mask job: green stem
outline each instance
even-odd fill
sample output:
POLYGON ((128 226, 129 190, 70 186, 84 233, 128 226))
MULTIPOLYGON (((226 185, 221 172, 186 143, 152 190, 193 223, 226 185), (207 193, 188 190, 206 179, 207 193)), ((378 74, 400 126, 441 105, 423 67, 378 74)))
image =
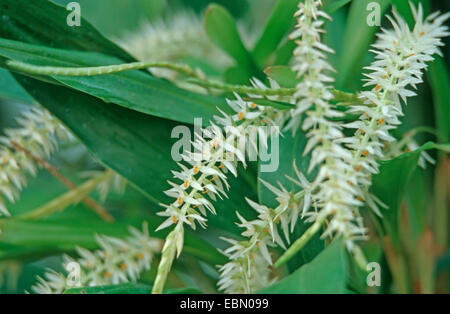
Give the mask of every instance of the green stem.
POLYGON ((5 63, 10 69, 35 75, 45 75, 68 76, 92 76, 110 74, 131 70, 136 70, 150 68, 164 68, 185 74, 185 75, 199 79, 203 79, 203 75, 199 72, 194 70, 187 65, 176 64, 165 62, 149 62, 147 61, 116 65, 92 67, 61 67, 39 66, 13 60, 9 60, 5 63))
POLYGON ((188 82, 202 87, 218 89, 223 91, 240 93, 245 94, 252 94, 264 96, 289 96, 294 94, 295 90, 294 88, 290 88, 264 89, 243 85, 235 85, 223 83, 216 81, 203 80, 193 79, 189 79, 188 82))
POLYGON ((319 231, 326 219, 326 216, 324 216, 319 219, 315 221, 313 225, 312 225, 304 232, 302 236, 295 241, 277 261, 273 266, 278 267, 285 263, 289 260, 308 243, 309 240, 319 231))

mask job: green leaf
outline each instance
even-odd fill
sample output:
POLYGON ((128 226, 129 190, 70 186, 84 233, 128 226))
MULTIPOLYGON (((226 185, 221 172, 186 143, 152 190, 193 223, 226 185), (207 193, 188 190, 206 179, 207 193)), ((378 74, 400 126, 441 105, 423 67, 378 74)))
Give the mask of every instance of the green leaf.
POLYGON ((383 216, 381 220, 386 232, 391 238, 394 245, 400 249, 400 241, 398 228, 399 224, 400 211, 402 202, 404 200, 406 188, 412 175, 417 168, 420 155, 423 150, 438 149, 446 151, 450 151, 450 144, 440 145, 428 142, 417 150, 403 154, 395 158, 388 161, 380 161, 380 172, 373 177, 372 191, 380 200, 388 206, 388 209, 382 211, 383 216))
MULTIPOLYGON (((279 0, 276 4, 262 34, 254 48, 253 54, 258 64, 263 66, 267 64, 267 60, 279 47, 275 60, 275 64, 286 64, 289 59, 291 58, 293 49, 295 46, 294 42, 289 40, 281 46, 280 45, 285 37, 293 28, 296 22, 294 15, 298 8, 299 0, 279 0)), ((352 0, 326 0, 324 3, 324 11, 331 14, 349 3, 352 0)))
POLYGON ((273 79, 277 82, 282 86, 288 88, 295 88, 298 83, 300 80, 294 71, 292 71, 290 67, 281 65, 277 65, 275 66, 271 66, 267 68, 264 70, 265 74, 273 79))
POLYGON ((292 58, 294 49, 295 49, 296 45, 294 41, 286 41, 285 43, 280 46, 277 50, 275 54, 275 60, 273 64, 278 65, 285 65, 289 64, 289 63, 292 58))
POLYGON ((443 59, 439 57, 430 65, 430 70, 427 74, 431 85, 435 110, 435 118, 439 134, 441 135, 444 142, 450 142, 450 101, 449 103, 450 95, 450 77, 443 59))
POLYGON ((30 248, 38 248, 45 251, 46 249, 56 251, 73 250, 76 245, 82 246, 90 249, 98 247, 94 237, 95 233, 116 237, 123 237, 127 235, 127 225, 121 223, 115 224, 111 224, 92 219, 66 219, 51 221, 23 221, 16 219, 4 219, 0 221, 0 227, 2 230, 0 237, 2 243, 30 248))
POLYGON ((422 169, 417 167, 413 173, 406 189, 407 211, 409 228, 411 231, 411 235, 408 240, 411 246, 415 246, 419 237, 425 230, 427 223, 427 216, 428 203, 430 200, 426 197, 430 195, 426 181, 425 181, 422 169))
POLYGON ((350 10, 346 29, 342 39, 343 43, 341 50, 338 55, 339 59, 337 66, 337 73, 336 88, 341 89, 345 89, 356 86, 359 88, 360 80, 359 80, 361 71, 370 46, 373 42, 375 37, 375 33, 379 28, 375 26, 372 27, 367 24, 367 17, 370 12, 366 10, 368 4, 374 2, 379 4, 381 10, 380 14, 384 14, 390 3, 390 0, 360 0, 353 1, 350 10), (358 78, 358 81, 350 81, 354 78, 358 78))
MULTIPOLYGON (((279 166, 276 172, 263 172, 260 161, 259 178, 272 185, 279 188, 279 183, 289 191, 294 192, 300 191, 302 189, 287 178, 297 179, 293 165, 295 161, 297 167, 308 179, 312 181, 316 175, 317 171, 308 174, 308 169, 311 155, 303 156, 304 149, 307 141, 305 134, 299 130, 293 138, 292 132, 285 132, 279 141, 279 166)), ((290 269, 297 269, 299 266, 311 261, 324 247, 324 241, 320 239, 320 233, 313 237, 303 249, 290 261, 288 265, 290 269)), ((278 204, 273 193, 262 183, 258 181, 258 190, 259 202, 267 206, 276 207, 278 204)), ((299 219, 296 229, 290 236, 292 240, 298 238, 310 226, 299 219)), ((269 148, 272 144, 269 140, 269 148)))
MULTIPOLYGON (((128 228, 131 225, 139 229, 141 228, 141 219, 138 220, 134 219, 112 224, 92 219, 87 219, 84 217, 75 217, 68 219, 56 219, 48 221, 30 221, 15 219, 5 219, 0 221, 0 227, 2 231, 0 235, 0 244, 4 245, 5 249, 0 249, 0 260, 8 259, 19 256, 21 257, 39 254, 40 255, 47 255, 56 253, 73 252, 76 246, 80 246, 89 249, 98 249, 98 244, 95 238, 96 234, 104 235, 121 238, 125 238, 129 235, 128 228)), ((195 257, 204 261, 212 266, 223 263, 226 261, 223 255, 212 246, 200 238, 193 232, 189 230, 185 236, 185 252, 195 257)), ((164 239, 164 233, 153 233, 161 220, 152 218, 147 220, 149 227, 150 234, 155 237, 164 239)))
MULTIPOLYGON (((162 208, 157 204, 171 201, 162 191, 169 187, 167 180, 171 179, 171 170, 179 169, 172 157, 172 146, 176 140, 171 138, 172 129, 179 124, 170 121, 146 115, 111 104, 106 104, 96 98, 59 86, 49 84, 17 75, 16 78, 35 99, 61 120, 102 164, 120 174, 147 196, 156 205, 150 210, 159 212, 162 208)), ((215 205, 220 215, 209 215, 209 224, 220 229, 239 233, 239 229, 234 223, 236 210, 253 213, 246 203, 240 191, 246 190, 249 197, 255 195, 249 183, 244 180, 245 176, 241 176, 235 180, 230 173, 229 180, 231 187, 228 199, 218 200, 215 205)))
POLYGON ((31 104, 35 102, 27 93, 15 80, 11 74, 7 70, 0 69, 0 99, 3 99, 12 101, 16 101, 22 103, 31 104))
MULTIPOLYGON (((152 286, 138 283, 123 283, 125 284, 102 286, 89 287, 71 288, 64 292, 64 294, 150 294, 152 286)), ((201 294, 202 292, 196 289, 192 288, 181 288, 179 289, 167 289, 163 294, 201 294)))
POLYGON ((126 284, 110 285, 104 286, 86 287, 72 288, 65 291, 64 294, 150 294, 152 286, 136 283, 124 283, 126 284))
POLYGON ((309 263, 301 267, 293 273, 270 287, 259 292, 265 294, 324 294, 328 293, 339 294, 347 293, 346 285, 348 276, 348 265, 345 247, 341 241, 336 240, 309 263))
POLYGON ((279 0, 276 4, 262 34, 255 46, 253 50, 253 54, 258 64, 263 65, 266 63, 267 58, 273 54, 287 33, 291 30, 295 23, 294 14, 300 1, 296 0, 279 0))
MULTIPOLYGON (((258 67, 253 58, 244 45, 240 37, 235 21, 228 11, 223 7, 217 4, 210 4, 205 13, 204 20, 205 30, 211 41, 234 59, 240 67, 246 71, 248 76, 247 80, 253 76, 263 79, 264 75, 258 67)), ((241 83, 247 83, 248 81, 241 83)))
MULTIPOLYGON (((120 73, 87 77, 51 76, 56 81, 70 87, 99 98, 107 102, 111 102, 136 111, 181 122, 193 123, 195 117, 202 117, 206 123, 218 112, 216 107, 222 107, 226 111, 223 99, 201 95, 177 88, 167 81, 159 79, 141 71, 128 71, 120 73)), ((0 56, 37 65, 70 67, 83 66, 96 66, 123 63, 120 59, 101 54, 89 52, 78 52, 32 45, 10 40, 0 39, 0 56)))
POLYGON ((70 12, 64 7, 47 0, 0 0, 2 22, 0 24, 0 37, 18 40, 35 44, 41 44, 57 48, 94 51, 116 56, 128 62, 135 61, 131 56, 109 40, 102 36, 89 22, 82 18, 80 27, 71 27, 66 24, 67 17, 70 12))
POLYGON ((329 14, 331 14, 348 4, 348 3, 352 1, 353 0, 325 0, 324 3, 324 10, 329 14))

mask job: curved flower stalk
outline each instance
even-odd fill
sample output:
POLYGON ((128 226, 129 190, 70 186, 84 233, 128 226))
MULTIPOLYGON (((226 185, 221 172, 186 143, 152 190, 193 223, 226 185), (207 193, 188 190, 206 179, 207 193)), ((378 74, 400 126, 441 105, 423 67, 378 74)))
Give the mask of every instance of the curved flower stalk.
POLYGON ((212 203, 204 196, 208 195, 212 199, 226 197, 226 191, 229 187, 227 181, 227 171, 237 177, 237 164, 241 163, 245 166, 246 151, 245 142, 241 140, 249 140, 250 146, 256 149, 256 139, 258 134, 263 144, 267 146, 267 135, 264 129, 257 126, 275 126, 281 117, 273 108, 260 106, 252 102, 244 101, 239 95, 235 94, 236 99, 232 101, 228 100, 228 105, 236 112, 232 116, 222 112, 222 116, 215 118, 220 127, 212 123, 210 128, 203 131, 206 139, 197 134, 193 145, 197 152, 185 152, 183 156, 184 164, 179 163, 180 171, 173 171, 174 177, 180 182, 176 183, 169 181, 171 188, 165 192, 168 196, 174 198, 174 203, 167 205, 162 205, 167 209, 159 215, 168 217, 157 230, 165 228, 175 224, 174 230, 168 235, 163 249, 162 256, 154 286, 153 293, 161 293, 175 256, 180 254, 183 246, 184 232, 184 223, 195 229, 197 224, 206 228, 206 217, 207 211, 215 214, 215 209, 212 203))
POLYGON ((38 166, 34 159, 24 152, 13 149, 14 144, 18 144, 35 156, 41 159, 46 159, 57 149, 57 139, 69 139, 70 135, 60 122, 47 111, 43 109, 34 108, 25 113, 17 120, 21 128, 5 130, 5 136, 0 138, 1 145, 0 150, 0 215, 10 215, 2 197, 6 197, 9 201, 14 202, 19 196, 20 192, 27 182, 26 178, 26 174, 36 175, 38 166))
POLYGON ((53 270, 48 270, 45 274, 44 278, 38 276, 38 283, 31 288, 35 293, 44 294, 59 294, 70 288, 116 284, 127 282, 134 282, 138 280, 141 273, 145 270, 149 270, 154 254, 161 251, 162 241, 149 236, 147 223, 143 223, 143 232, 131 227, 130 229, 131 236, 124 240, 105 236, 98 236, 97 241, 101 249, 97 251, 93 252, 83 248, 76 248, 80 258, 76 259, 66 256, 64 266, 75 265, 79 265, 79 274, 69 278, 64 275, 53 270))
POLYGON ((277 246, 285 247, 284 243, 279 234, 277 225, 280 224, 285 238, 288 243, 290 242, 289 234, 293 232, 298 219, 301 208, 308 205, 310 196, 310 184, 304 176, 296 167, 294 163, 294 168, 297 174, 298 180, 290 179, 303 189, 296 193, 288 192, 281 184, 279 189, 264 181, 260 180, 270 191, 274 193, 279 204, 276 208, 272 209, 254 202, 248 199, 247 201, 259 214, 257 219, 249 222, 237 213, 240 223, 237 225, 246 229, 241 235, 250 239, 242 241, 237 241, 233 239, 223 239, 233 245, 223 252, 231 260, 226 264, 220 267, 220 279, 218 283, 219 289, 229 293, 253 293, 276 282, 276 278, 271 278, 271 268, 273 264, 272 258, 267 248, 277 246))

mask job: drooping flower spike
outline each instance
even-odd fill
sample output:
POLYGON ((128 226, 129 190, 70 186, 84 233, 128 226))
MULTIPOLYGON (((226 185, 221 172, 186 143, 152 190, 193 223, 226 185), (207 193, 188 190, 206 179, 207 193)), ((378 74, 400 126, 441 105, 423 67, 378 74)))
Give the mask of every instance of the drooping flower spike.
POLYGON ((333 95, 331 91, 333 79, 329 74, 335 69, 326 61, 326 54, 334 52, 320 41, 323 32, 324 19, 331 19, 326 13, 320 10, 321 1, 307 0, 299 5, 299 9, 296 14, 297 22, 296 30, 291 34, 290 38, 296 40, 297 47, 294 52, 295 62, 292 68, 302 80, 297 85, 294 97, 297 102, 297 107, 293 112, 293 118, 290 126, 295 130, 303 115, 302 129, 307 132, 308 141, 303 154, 311 153, 311 159, 308 172, 319 166, 318 175, 311 184, 311 208, 303 207, 302 216, 308 217, 308 221, 329 221, 324 236, 333 235, 343 235, 347 242, 348 248, 352 247, 353 239, 364 238, 365 230, 361 225, 359 214, 353 207, 363 204, 353 196, 358 193, 353 185, 355 179, 346 175, 350 167, 348 160, 352 158, 351 151, 345 148, 341 142, 344 137, 342 123, 332 119, 343 115, 331 102, 333 95))
POLYGON ((17 120, 20 126, 19 128, 5 130, 5 136, 0 137, 0 215, 10 215, 2 197, 4 197, 12 202, 16 201, 19 196, 22 189, 27 183, 26 174, 36 175, 38 166, 35 160, 29 155, 22 151, 15 150, 14 145, 18 145, 26 150, 39 159, 47 159, 56 149, 58 145, 57 139, 66 140, 71 136, 62 124, 46 110, 34 107, 31 110, 26 112, 17 120))
POLYGON ((275 282, 277 278, 272 278, 271 274, 273 261, 268 248, 278 246, 285 248, 285 244, 278 232, 278 225, 280 225, 287 243, 291 242, 289 235, 293 230, 296 225, 301 209, 309 206, 310 192, 309 190, 310 184, 300 171, 299 172, 294 162, 294 168, 297 175, 296 179, 290 178, 293 182, 297 184, 301 190, 296 193, 287 191, 280 183, 280 188, 275 187, 268 183, 262 180, 261 181, 270 191, 274 193, 279 204, 276 208, 272 209, 254 202, 249 199, 247 201, 251 207, 257 211, 258 215, 257 219, 249 222, 238 213, 237 214, 240 221, 237 226, 247 229, 241 234, 249 240, 237 241, 233 239, 224 238, 223 239, 233 245, 222 252, 229 258, 229 262, 219 268, 220 278, 218 285, 219 289, 228 293, 253 293, 275 282))
POLYGON ((33 292, 41 294, 59 294, 70 288, 79 287, 95 286, 117 284, 137 281, 142 272, 149 269, 154 255, 161 250, 162 241, 158 239, 150 237, 148 231, 148 226, 144 222, 142 231, 134 228, 130 228, 131 236, 124 240, 117 238, 102 236, 97 236, 97 241, 101 249, 94 252, 88 250, 80 247, 76 249, 80 257, 75 259, 65 255, 64 265, 68 265, 73 262, 79 265, 79 271, 78 278, 69 278, 62 274, 50 269, 45 273, 44 278, 38 276, 38 283, 32 287, 33 292))
MULTIPOLYGON (((227 173, 230 172, 236 176, 238 163, 246 165, 247 152, 245 142, 249 140, 250 146, 257 148, 255 133, 266 147, 268 135, 261 126, 268 126, 273 125, 281 118, 273 108, 257 105, 251 101, 245 101, 236 93, 235 99, 226 101, 235 114, 227 114, 219 110, 222 115, 215 118, 220 127, 212 122, 208 129, 203 130, 203 135, 197 134, 192 144, 195 150, 194 152, 184 152, 183 157, 184 163, 179 163, 180 171, 173 171, 174 178, 180 182, 176 183, 169 181, 171 188, 164 193, 175 200, 170 204, 162 204, 166 209, 158 215, 169 217, 159 226, 157 231, 175 224, 174 230, 167 237, 162 253, 162 257, 153 289, 153 293, 161 293, 168 273, 175 257, 182 252, 184 237, 184 224, 188 225, 195 229, 197 224, 206 228, 206 212, 216 213, 215 207, 206 196, 213 200, 218 198, 226 197, 226 191, 229 187, 227 180, 227 173)), ((278 128, 269 130, 277 132, 278 128)), ((254 80, 254 84, 260 83, 254 80)))

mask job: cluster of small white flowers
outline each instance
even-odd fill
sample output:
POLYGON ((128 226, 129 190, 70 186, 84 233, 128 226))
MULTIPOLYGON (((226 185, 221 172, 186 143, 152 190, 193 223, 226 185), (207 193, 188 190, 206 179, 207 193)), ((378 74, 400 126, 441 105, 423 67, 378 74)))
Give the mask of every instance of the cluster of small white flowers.
MULTIPOLYGON (((217 66, 223 67, 229 64, 228 58, 218 49, 214 46, 208 38, 205 32, 202 20, 197 14, 183 11, 169 17, 161 19, 151 23, 146 23, 142 25, 141 29, 125 36, 120 40, 120 44, 135 57, 140 60, 169 61, 175 62, 186 57, 198 57, 210 61, 217 66)), ((152 69, 151 72, 158 76, 172 77, 171 73, 163 69, 152 69)))
POLYGON ((300 171, 294 166, 298 180, 291 179, 303 190, 296 193, 287 191, 281 184, 279 189, 264 181, 261 181, 270 191, 274 193, 279 204, 276 208, 272 209, 247 199, 249 205, 258 212, 258 218, 250 222, 246 220, 238 213, 237 214, 241 223, 237 225, 247 229, 241 234, 249 240, 237 241, 233 239, 223 238, 226 241, 233 245, 224 251, 230 261, 226 264, 220 267, 220 279, 218 283, 219 289, 228 293, 253 293, 268 286, 277 280, 270 277, 272 263, 273 263, 268 247, 272 247, 277 245, 285 248, 284 243, 279 234, 277 225, 281 224, 285 239, 289 244, 290 240, 289 234, 293 232, 294 228, 299 217, 300 210, 304 205, 308 206, 309 198, 309 183, 300 171))
POLYGON ((307 115, 302 124, 303 131, 307 131, 308 140, 304 154, 311 152, 311 161, 309 167, 309 172, 319 165, 319 173, 309 188, 312 192, 310 205, 303 208, 302 215, 309 217, 307 221, 324 221, 325 217, 329 219, 324 235, 341 235, 346 239, 348 248, 352 249, 354 240, 364 238, 365 232, 360 216, 354 206, 363 205, 354 195, 358 193, 356 186, 356 178, 348 175, 351 166, 349 162, 352 158, 352 153, 341 144, 345 136, 342 131, 343 127, 342 122, 332 121, 333 118, 342 117, 342 112, 338 111, 330 102, 333 98, 329 83, 334 81, 326 72, 335 71, 326 59, 326 53, 333 53, 333 51, 321 42, 322 27, 324 23, 322 18, 331 19, 328 15, 319 9, 322 1, 308 0, 299 4, 299 9, 296 14, 298 22, 295 30, 289 38, 296 40, 297 46, 294 52, 295 62, 293 69, 302 80, 298 83, 294 97, 297 101, 297 107, 293 112, 293 118, 289 126, 295 130, 300 123, 302 115, 307 115))
POLYGON ((230 261, 219 269, 221 278, 218 283, 219 289, 229 293, 252 293, 271 284, 270 273, 269 268, 272 263, 272 259, 270 254, 268 248, 277 244, 284 247, 284 243, 278 235, 276 227, 269 223, 271 220, 272 210, 264 206, 255 203, 248 199, 249 204, 259 213, 259 219, 252 221, 248 221, 238 213, 237 214, 240 221, 237 226, 247 229, 241 234, 250 240, 239 241, 232 239, 222 238, 232 245, 223 252, 228 257, 230 261), (270 233, 275 237, 275 243, 270 233))
MULTIPOLYGON (((371 175, 378 173, 378 159, 386 159, 385 144, 397 141, 388 133, 401 123, 399 119, 403 116, 402 103, 407 104, 407 98, 417 95, 407 87, 416 89, 417 85, 423 82, 422 76, 427 67, 426 63, 433 60, 433 54, 441 54, 439 47, 444 45, 441 39, 449 35, 448 27, 443 25, 450 16, 450 14, 441 15, 437 12, 424 19, 422 6, 419 5, 418 9, 411 5, 412 12, 416 23, 414 29, 410 30, 407 24, 394 9, 393 14, 394 18, 388 17, 392 24, 394 29, 390 30, 383 29, 379 35, 377 43, 373 45, 376 59, 367 69, 373 72, 366 74, 368 78, 365 86, 374 86, 373 90, 360 92, 360 98, 364 100, 364 105, 352 108, 349 112, 362 114, 360 120, 346 125, 347 128, 357 129, 355 135, 346 140, 347 144, 353 151, 352 167, 348 174, 355 177, 357 183, 360 188, 360 197, 376 212, 381 216, 377 204, 382 204, 373 196, 368 193, 371 182, 371 175)), ((425 161, 434 162, 428 154, 422 153, 420 161, 421 166, 425 166, 425 161)), ((409 140, 401 144, 406 146, 409 151, 418 147, 414 141, 409 140)))
POLYGON ((27 184, 26 173, 36 175, 38 166, 33 158, 28 154, 15 148, 15 144, 25 149, 34 156, 41 159, 47 159, 57 146, 57 139, 67 139, 70 135, 60 122, 47 111, 43 109, 34 108, 24 114, 17 120, 21 128, 9 129, 5 131, 5 136, 0 138, 1 145, 0 150, 0 215, 10 215, 2 197, 6 197, 9 201, 13 202, 19 197, 21 189, 27 184))
POLYGON ((277 114, 270 108, 257 105, 253 102, 244 101, 239 95, 235 94, 236 100, 227 100, 228 105, 236 112, 232 116, 221 111, 222 115, 214 118, 221 127, 214 124, 203 130, 203 136, 196 133, 196 139, 192 142, 195 152, 184 152, 183 157, 185 164, 179 163, 180 171, 172 171, 174 178, 181 181, 180 183, 169 182, 171 188, 164 193, 176 200, 170 205, 161 204, 167 209, 159 215, 168 217, 159 227, 157 231, 173 224, 187 224, 195 229, 197 223, 204 228, 206 220, 203 216, 209 211, 215 215, 215 209, 212 203, 204 195, 208 195, 214 201, 218 198, 226 197, 226 191, 229 187, 226 174, 230 171, 233 175, 237 177, 237 166, 239 162, 246 166, 245 157, 246 153, 244 144, 247 139, 253 140, 252 145, 256 145, 255 137, 249 136, 249 132, 258 132, 259 138, 267 145, 267 135, 264 128, 257 128, 257 126, 276 124, 269 113, 277 114))
POLYGON ((93 252, 83 248, 76 248, 80 258, 76 260, 66 255, 64 265, 76 262, 80 267, 80 271, 79 278, 67 278, 64 275, 53 270, 49 270, 45 273, 44 278, 38 276, 38 283, 32 287, 33 292, 40 294, 59 294, 70 288, 79 286, 81 287, 107 285, 113 285, 126 282, 134 282, 138 280, 141 273, 146 270, 150 269, 150 267, 154 254, 160 252, 162 245, 162 241, 149 236, 147 224, 144 222, 143 231, 140 231, 134 228, 130 228, 131 236, 124 240, 105 236, 98 236, 97 240, 101 249, 97 251, 93 252))

